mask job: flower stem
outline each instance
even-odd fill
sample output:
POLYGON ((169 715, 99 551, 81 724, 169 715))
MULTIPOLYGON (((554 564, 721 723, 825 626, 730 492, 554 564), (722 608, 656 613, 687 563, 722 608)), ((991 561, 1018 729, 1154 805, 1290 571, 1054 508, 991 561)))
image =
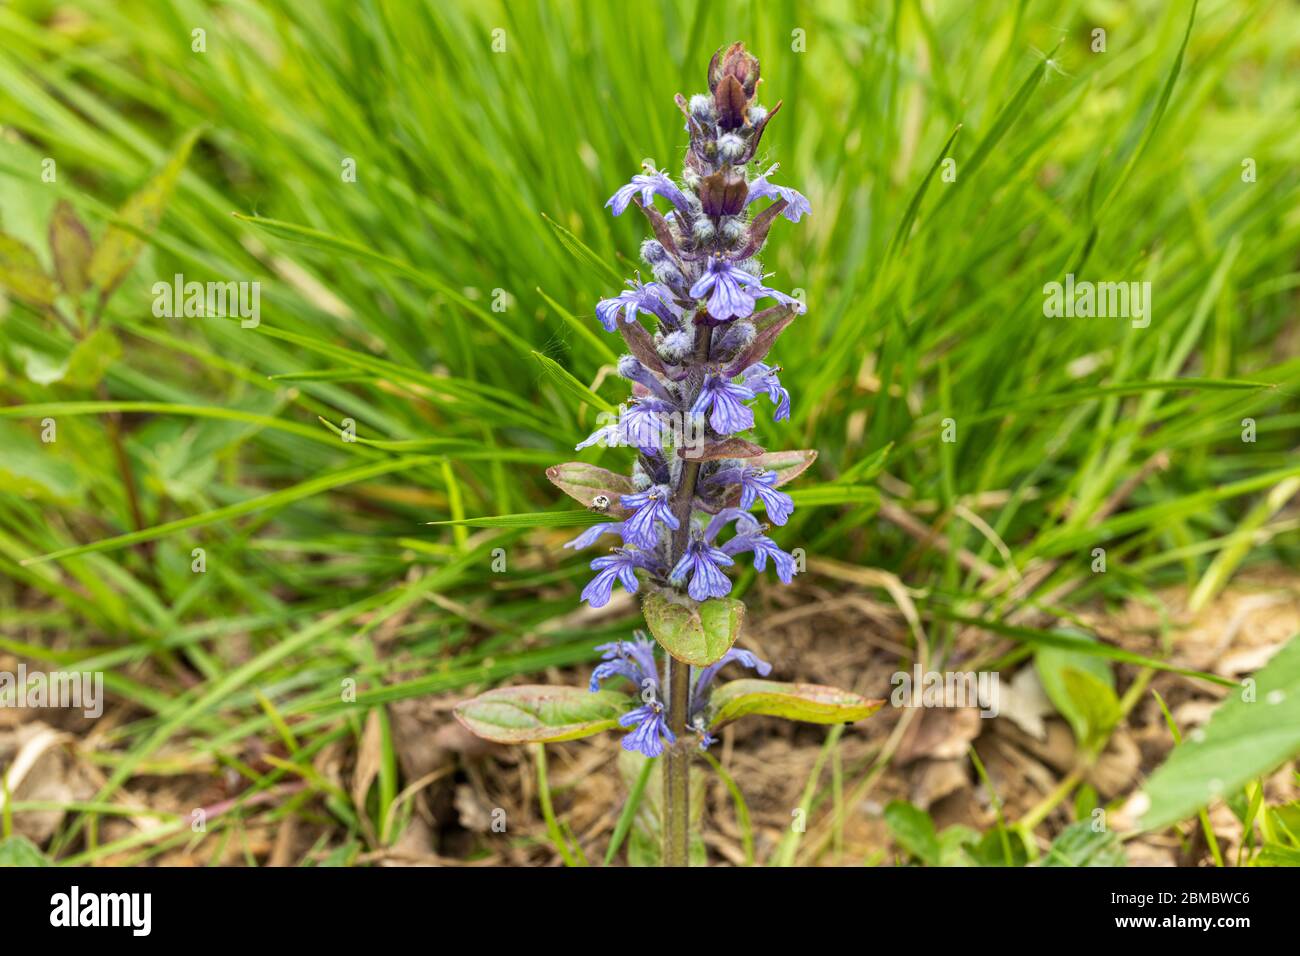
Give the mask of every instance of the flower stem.
POLYGON ((669 710, 669 725, 677 739, 677 743, 666 748, 664 756, 664 818, 662 823, 663 839, 663 866, 684 867, 689 865, 689 768, 690 752, 686 734, 686 713, 689 697, 689 666, 670 658, 668 662, 669 710))
MULTIPOLYGON (((667 748, 664 755, 663 865, 684 867, 689 865, 689 767, 691 748, 686 736, 686 724, 690 690, 690 666, 669 657, 667 665, 668 725, 678 742, 667 748)), ((685 554, 690 540, 690 521, 700 463, 697 459, 683 462, 678 484, 674 492, 672 509, 680 524, 672 539, 671 567, 685 554)), ((696 316, 693 364, 700 370, 699 379, 703 378, 702 366, 708 359, 713 330, 696 316)))

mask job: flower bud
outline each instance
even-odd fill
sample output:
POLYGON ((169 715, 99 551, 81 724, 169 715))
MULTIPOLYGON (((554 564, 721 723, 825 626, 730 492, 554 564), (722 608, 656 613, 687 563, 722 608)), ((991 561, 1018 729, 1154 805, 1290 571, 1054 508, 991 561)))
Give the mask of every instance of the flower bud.
POLYGON ((729 130, 741 127, 746 122, 746 111, 753 101, 759 79, 759 64, 756 58, 744 50, 743 44, 738 42, 727 48, 725 52, 720 50, 713 56, 708 73, 710 91, 713 95, 718 125, 721 129, 729 130))
POLYGON ((710 125, 715 122, 716 116, 712 100, 704 94, 696 94, 689 100, 689 109, 692 118, 703 125, 710 125))
POLYGON ((641 246, 640 253, 643 261, 652 266, 668 260, 668 254, 662 244, 655 240, 651 239, 646 239, 641 246))
POLYGON ((756 335, 756 327, 750 322, 743 320, 735 320, 728 325, 717 345, 718 351, 724 356, 732 356, 739 352, 751 343, 756 335))
POLYGON ((717 143, 718 158, 724 163, 733 164, 739 162, 746 150, 746 143, 737 133, 727 133, 718 138, 717 143))
POLYGON ((717 91, 726 79, 730 78, 736 80, 746 99, 752 99, 760 78, 759 62, 754 56, 746 51, 742 42, 735 42, 724 51, 720 48, 714 55, 710 63, 708 73, 709 90, 716 95, 717 91))
POLYGON ((679 365, 693 349, 693 332, 685 330, 679 330, 663 336, 658 345, 658 353, 665 363, 672 365, 679 365))
POLYGON ((618 374, 622 377, 631 380, 635 380, 645 373, 645 369, 637 359, 631 355, 624 355, 619 358, 617 365, 618 374))
POLYGON ((652 270, 655 280, 670 287, 676 295, 681 293, 687 285, 686 279, 678 267, 670 259, 652 265, 652 270))
POLYGON ((724 242, 732 246, 741 239, 745 232, 745 223, 740 216, 726 216, 720 222, 719 231, 724 242))

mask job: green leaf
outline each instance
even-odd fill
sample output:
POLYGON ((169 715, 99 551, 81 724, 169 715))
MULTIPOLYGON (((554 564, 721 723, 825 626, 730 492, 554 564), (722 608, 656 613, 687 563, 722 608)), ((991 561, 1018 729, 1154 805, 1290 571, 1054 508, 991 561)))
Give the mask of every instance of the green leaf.
POLYGON ((75 298, 85 291, 89 283, 89 266, 94 249, 89 233, 69 202, 61 199, 55 206, 49 229, 49 242, 53 260, 55 273, 64 292, 75 298))
POLYGON ((645 759, 640 772, 629 788, 629 792, 607 847, 603 860, 604 865, 609 866, 626 838, 629 831, 640 808, 648 779, 655 766, 653 760, 645 759))
POLYGON ((144 240, 154 232, 161 221, 163 213, 200 131, 196 129, 183 136, 162 168, 145 186, 129 198, 118 212, 117 221, 107 228, 89 263, 89 280, 99 289, 102 300, 108 298, 130 271, 144 244, 144 240))
POLYGON ((910 855, 928 866, 937 866, 940 861, 941 849, 933 820, 926 812, 906 801, 897 800, 889 802, 884 811, 883 816, 893 840, 910 855))
POLYGON ((535 351, 531 353, 541 366, 545 375, 562 390, 569 393, 581 402, 585 402, 610 415, 616 415, 618 410, 614 405, 599 396, 577 379, 561 365, 549 357, 535 351))
POLYGON ((399 471, 430 464, 438 460, 427 455, 372 463, 319 476, 290 487, 184 518, 86 544, 67 547, 45 554, 24 559, 20 563, 25 566, 86 554, 115 550, 137 543, 165 537, 171 534, 283 506, 312 497, 325 491, 399 471))
POLYGON ((623 276, 576 236, 573 232, 561 225, 545 213, 541 216, 555 231, 562 245, 577 258, 598 270, 617 284, 622 284, 623 276))
POLYGON ((62 381, 67 373, 70 353, 60 357, 20 345, 11 346, 11 353, 21 365, 24 376, 30 381, 38 385, 46 386, 62 381))
POLYGON ((821 724, 851 723, 871 716, 884 704, 883 700, 872 700, 851 692, 821 685, 777 682, 757 679, 740 679, 723 684, 714 690, 711 699, 712 715, 710 729, 747 715, 767 715, 797 721, 821 724))
POLYGON ((580 462, 569 462, 548 467, 545 474, 551 482, 571 497, 587 507, 615 517, 623 517, 628 511, 620 505, 619 496, 632 494, 634 490, 631 481, 627 477, 596 466, 580 462), (602 495, 606 500, 603 508, 597 508, 595 498, 602 495))
POLYGON ((1091 821, 1079 821, 1067 827, 1055 838, 1040 866, 1047 867, 1122 867, 1127 865, 1127 859, 1117 834, 1110 830, 1094 831, 1091 821))
POLYGON ((618 355, 590 328, 588 323, 579 319, 571 312, 551 297, 539 287, 536 291, 565 323, 595 348, 602 360, 612 365, 618 361, 618 355))
POLYGON ((543 685, 525 685, 491 690, 455 706, 454 714, 461 724, 479 737, 500 743, 514 744, 551 742, 576 739, 617 728, 619 717, 631 707, 632 702, 628 695, 612 691, 590 692, 584 688, 543 685))
POLYGON ((1028 853, 1021 837, 1017 831, 1006 828, 998 824, 985 833, 978 843, 967 847, 967 852, 973 864, 983 867, 1023 867, 1028 861, 1028 853))
POLYGON ((67 504, 79 502, 84 494, 86 478, 70 463, 57 456, 52 447, 42 443, 26 431, 0 421, 0 446, 5 450, 0 457, 0 493, 28 499, 67 504))
POLYGON ((794 490, 789 493, 795 505, 799 507, 811 507, 850 504, 862 505, 873 509, 878 507, 880 502, 880 492, 872 485, 843 485, 836 483, 828 483, 794 490))
POLYGON ((962 128, 962 124, 958 124, 951 133, 917 189, 914 193, 898 226, 886 254, 887 258, 892 258, 908 237, 911 227, 933 178, 942 166, 944 159, 948 156, 955 141, 962 128))
POLYGON ((57 291, 55 283, 45 272, 36 253, 26 243, 0 232, 0 286, 26 302, 39 308, 49 307, 54 301, 57 291))
POLYGON ((875 478, 883 469, 894 446, 892 441, 851 466, 836 479, 836 484, 859 484, 867 482, 875 478))
POLYGON ((495 528, 564 527, 575 527, 594 524, 602 520, 602 516, 592 511, 575 510, 548 512, 531 512, 503 515, 443 520, 425 523, 430 526, 458 526, 495 528))
POLYGON ((0 867, 47 867, 53 865, 47 856, 25 836, 14 834, 0 841, 0 867))
MULTIPOLYGON (((1098 733, 1109 730, 1113 725, 1111 709, 1115 711, 1114 718, 1118 720, 1118 701, 1114 692, 1114 677, 1107 662, 1102 658, 1085 653, 1053 647, 1040 647, 1035 654, 1035 666, 1046 694, 1057 710, 1070 724, 1077 743, 1084 748, 1095 740, 1098 733)), ((1066 631, 1082 640, 1092 641, 1087 635, 1066 631)))
POLYGON ((1266 774, 1300 752, 1300 635, 1294 635, 1252 679, 1254 683, 1227 698, 1212 715, 1207 725, 1176 747, 1163 765, 1152 775, 1142 793, 1150 803, 1138 822, 1142 829, 1158 829, 1189 817, 1217 797, 1225 797, 1254 778, 1266 774))
POLYGON ((1063 682, 1083 732, 1083 737, 1078 736, 1079 731, 1076 727, 1076 737, 1085 747, 1097 747, 1103 743, 1122 716, 1122 709, 1115 691, 1103 680, 1091 674, 1068 666, 1062 673, 1063 682))
POLYGON ((1254 865, 1272 867, 1300 867, 1300 850, 1287 847, 1282 845, 1271 844, 1263 848, 1254 865))
POLYGON ((941 831, 938 836, 940 853, 938 865, 942 867, 962 867, 971 865, 971 859, 968 853, 968 847, 978 843, 981 836, 979 832, 973 828, 962 824, 953 824, 941 831))
POLYGON ((734 598, 713 599, 699 604, 674 592, 653 590, 647 593, 641 606, 650 632, 663 648, 677 660, 699 667, 707 666, 719 660, 731 647, 739 636, 745 612, 744 603, 734 598))
POLYGON ((86 388, 95 388, 122 354, 120 343, 112 331, 101 325, 76 345, 69 357, 63 380, 68 384, 86 388))

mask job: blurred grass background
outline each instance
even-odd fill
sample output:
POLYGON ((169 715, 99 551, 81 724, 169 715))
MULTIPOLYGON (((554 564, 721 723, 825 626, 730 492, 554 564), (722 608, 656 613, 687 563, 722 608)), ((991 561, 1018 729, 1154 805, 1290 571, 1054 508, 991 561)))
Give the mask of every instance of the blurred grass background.
MULTIPOLYGON (((294 764, 361 731, 366 709, 340 700, 340 681, 355 678, 362 706, 436 693, 589 659, 593 643, 626 633, 634 617, 574 617, 587 561, 557 548, 572 532, 426 523, 568 509, 542 473, 594 427, 596 410, 551 378, 534 353, 552 358, 610 403, 625 394, 592 307, 634 271, 643 222, 610 217, 603 202, 647 158, 676 171, 685 141, 672 95, 699 91, 713 49, 741 38, 763 61, 762 102, 785 101, 762 145, 814 208, 800 228, 775 227, 765 262, 779 287, 804 289, 810 308, 775 353, 795 401, 790 422, 758 425, 767 447, 819 449, 781 542, 810 556, 896 571, 922 601, 937 656, 958 636, 951 616, 1041 607, 1066 621, 1080 602, 1141 597, 1172 581, 1208 600, 1245 564, 1300 564, 1296 514, 1279 493, 1299 474, 1298 444, 1300 184, 1300 11, 1288 3, 1202 2, 1183 52, 1191 5, 1183 2, 663 2, 484 3, 19 0, 0 9, 0 228, 47 255, 44 235, 57 199, 70 200, 96 237, 188 129, 202 132, 159 228, 103 315, 102 367, 88 379, 52 374, 76 347, 73 333, 15 299, 0 309, 0 650, 46 663, 102 670, 128 713, 97 741, 106 776, 92 811, 138 774, 179 771, 188 760, 226 762, 237 741, 290 737, 294 764), (1069 273, 1097 281, 1151 281, 1155 316, 1145 330, 1118 319, 1045 319, 1042 286, 1069 273), (262 322, 154 317, 152 285, 179 272, 188 280, 261 282, 262 322), (117 415, 135 483, 141 526, 105 429, 117 415), (934 169, 952 135, 955 182, 934 169), (1108 549, 1108 574, 1090 573, 1092 548, 1108 549), (58 442, 38 440, 43 418, 57 420, 58 442), (323 422, 355 421, 355 444, 323 422), (192 549, 206 550, 207 574, 191 573, 192 549), (492 573, 493 549, 505 548, 510 570, 492 573), (1257 441, 1242 442, 1243 418, 1256 420, 1257 441), (940 441, 944 419, 956 422, 958 441, 940 441), (44 158, 56 160, 57 180, 41 181, 44 158)), ((391 838, 397 769, 386 745, 376 804, 327 792, 330 809, 351 829, 368 813, 391 838)), ((82 862, 124 850, 79 841, 88 814, 69 817, 52 849, 82 862)), ((295 776, 279 768, 251 775, 242 801, 295 776)), ((189 836, 141 839, 144 857, 189 836)), ((622 452, 589 450, 583 459, 622 466, 622 452)))

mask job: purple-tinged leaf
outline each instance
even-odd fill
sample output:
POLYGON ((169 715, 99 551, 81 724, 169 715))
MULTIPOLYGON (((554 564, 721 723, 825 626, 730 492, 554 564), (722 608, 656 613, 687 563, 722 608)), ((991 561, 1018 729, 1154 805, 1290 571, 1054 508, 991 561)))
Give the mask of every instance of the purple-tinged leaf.
POLYGON ((715 106, 717 111, 719 128, 726 130, 736 129, 744 124, 747 99, 744 88, 735 76, 724 76, 718 86, 714 95, 715 106))
POLYGON ((719 442, 708 443, 696 454, 692 454, 692 449, 684 446, 678 448, 678 454, 682 459, 700 461, 753 458, 766 454, 761 446, 740 438, 732 437, 719 442))
POLYGON ((851 692, 821 685, 777 682, 758 679, 741 679, 722 684, 713 691, 710 701, 710 730, 746 715, 766 715, 797 721, 821 724, 851 723, 871 716, 883 706, 884 700, 866 698, 851 692))
POLYGON ((477 736, 499 743, 509 744, 542 743, 577 739, 618 728, 618 718, 633 705, 627 694, 604 690, 593 693, 582 687, 525 685, 494 689, 456 705, 453 712, 459 722, 477 736))
POLYGON ((749 240, 741 251, 735 255, 737 259, 745 259, 751 257, 760 250, 766 241, 768 233, 774 220, 787 207, 788 203, 784 198, 777 200, 767 207, 752 220, 750 227, 749 240))
POLYGON ((816 450, 807 449, 805 450, 791 450, 767 453, 749 461, 751 466, 765 470, 773 470, 777 472, 777 478, 774 487, 779 487, 797 478, 813 464, 819 454, 816 450))
POLYGON ((778 101, 759 122, 755 124, 745 153, 740 161, 746 163, 751 160, 757 151, 761 138, 766 126, 781 108, 783 101, 778 101))
POLYGON ((633 197, 632 202, 646 216, 657 239, 664 248, 676 259, 681 260, 682 254, 676 245, 676 241, 664 216, 652 205, 643 204, 638 197, 633 197))
POLYGON ((702 179, 698 193, 705 215, 715 218, 726 215, 737 215, 743 210, 748 193, 748 188, 743 176, 731 169, 712 174, 702 179))
POLYGON ((763 361, 779 336, 792 322, 798 313, 792 306, 783 304, 774 308, 785 313, 765 323, 748 346, 739 353, 725 373, 729 376, 735 376, 756 363, 763 361))
POLYGON ((644 366, 654 372, 667 375, 667 368, 655 348, 653 338, 639 321, 618 323, 619 332, 632 355, 644 366))

